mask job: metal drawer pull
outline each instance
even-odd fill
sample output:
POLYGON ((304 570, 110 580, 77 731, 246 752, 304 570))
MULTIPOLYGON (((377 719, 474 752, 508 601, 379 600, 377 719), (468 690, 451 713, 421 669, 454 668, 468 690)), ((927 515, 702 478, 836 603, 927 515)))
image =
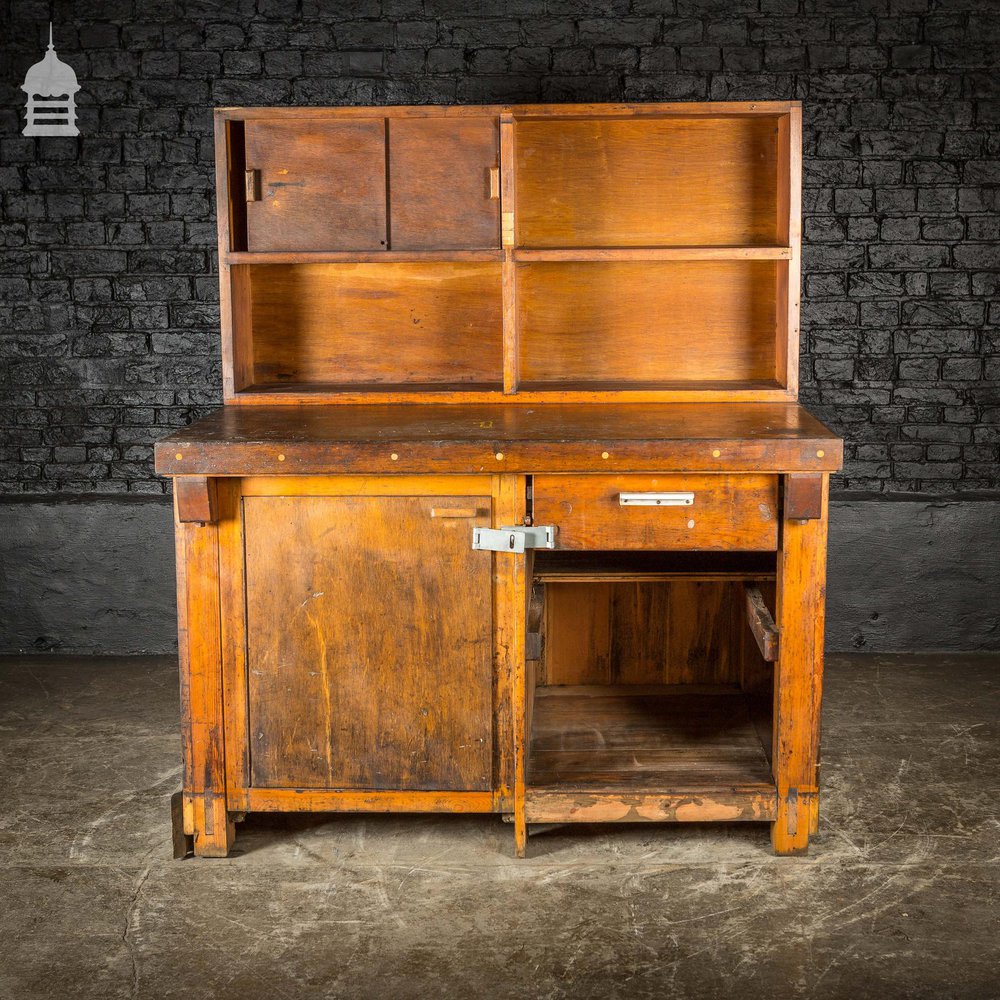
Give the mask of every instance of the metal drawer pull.
POLYGON ((619 493, 619 502, 621 506, 691 506, 694 502, 694 492, 640 492, 638 493, 619 493))

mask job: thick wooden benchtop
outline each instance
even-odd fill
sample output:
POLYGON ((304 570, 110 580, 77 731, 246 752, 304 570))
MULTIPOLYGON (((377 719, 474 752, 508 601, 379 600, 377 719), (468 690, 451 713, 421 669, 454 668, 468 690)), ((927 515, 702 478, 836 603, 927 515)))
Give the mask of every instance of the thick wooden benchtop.
POLYGON ((842 465, 842 441, 797 403, 668 404, 429 405, 227 406, 159 442, 155 448, 156 472, 167 475, 235 476, 358 473, 434 473, 688 471, 830 472, 842 465))

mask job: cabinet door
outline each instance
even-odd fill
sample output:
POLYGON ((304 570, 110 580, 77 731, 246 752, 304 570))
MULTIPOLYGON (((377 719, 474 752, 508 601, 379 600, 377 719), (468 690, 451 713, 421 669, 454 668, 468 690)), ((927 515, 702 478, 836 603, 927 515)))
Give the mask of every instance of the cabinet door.
POLYGON ((499 193, 491 191, 490 173, 499 163, 499 124, 496 118, 390 118, 389 133, 391 248, 397 250, 430 249, 486 249, 499 247, 499 193))
POLYGON ((385 249, 386 241, 385 119, 373 118, 327 122, 250 120, 246 124, 246 168, 259 172, 257 183, 259 199, 247 202, 248 250, 253 251, 340 251, 385 249))
POLYGON ((472 526, 490 523, 490 497, 254 497, 244 498, 250 759, 253 786, 282 787, 424 790, 490 790, 492 783, 492 603, 490 554, 471 550, 472 526))

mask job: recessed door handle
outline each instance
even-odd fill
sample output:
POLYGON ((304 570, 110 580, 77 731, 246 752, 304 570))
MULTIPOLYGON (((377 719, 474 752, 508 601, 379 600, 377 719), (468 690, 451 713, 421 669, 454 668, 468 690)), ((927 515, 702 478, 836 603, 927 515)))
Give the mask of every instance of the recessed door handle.
POLYGON ((432 508, 430 514, 431 518, 475 518, 480 512, 477 508, 432 508))

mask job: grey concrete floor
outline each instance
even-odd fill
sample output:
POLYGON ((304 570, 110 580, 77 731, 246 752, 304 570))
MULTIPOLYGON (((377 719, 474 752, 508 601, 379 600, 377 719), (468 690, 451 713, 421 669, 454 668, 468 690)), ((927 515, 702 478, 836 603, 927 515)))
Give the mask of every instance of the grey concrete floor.
POLYGON ((652 997, 985 998, 1000 994, 1000 657, 937 655, 917 657, 829 657, 824 718, 824 797, 821 835, 806 858, 774 858, 763 825, 551 828, 532 836, 527 861, 512 858, 512 830, 495 817, 355 816, 252 817, 240 828, 236 852, 227 860, 171 860, 168 804, 180 774, 175 661, 168 659, 63 659, 44 657, 0 660, 0 996, 7 998, 325 998, 652 997))

